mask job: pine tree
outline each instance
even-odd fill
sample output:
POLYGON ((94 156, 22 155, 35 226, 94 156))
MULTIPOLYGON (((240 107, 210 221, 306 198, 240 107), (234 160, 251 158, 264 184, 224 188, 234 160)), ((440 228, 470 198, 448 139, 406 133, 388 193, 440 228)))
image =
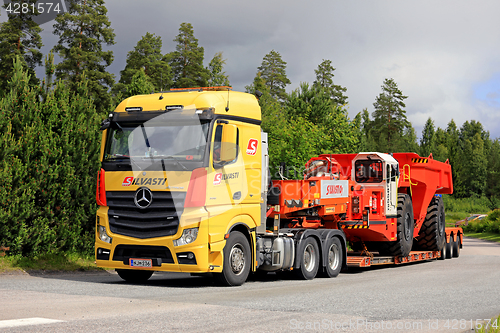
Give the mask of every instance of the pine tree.
MULTIPOLYGON (((28 71, 30 79, 30 84, 33 86, 39 85, 39 81, 36 77, 35 72, 35 67, 41 64, 42 54, 40 50, 43 45, 39 34, 42 30, 33 19, 36 15, 29 11, 26 13, 21 12, 17 14, 12 13, 8 13, 8 21, 1 24, 0 29, 0 96, 6 93, 7 82, 11 77, 14 71, 13 64, 14 60, 18 55, 22 57, 23 65, 28 71)), ((28 4, 35 4, 36 0, 24 0, 22 3, 28 4)), ((12 0, 11 4, 21 3, 19 0, 12 0)), ((2 7, 6 8, 7 4, 2 7)))
POLYGON ((81 83, 84 77, 92 96, 95 101, 96 108, 100 113, 109 111, 111 99, 108 89, 114 85, 114 75, 105 70, 113 62, 113 51, 103 51, 103 45, 113 45, 115 35, 107 17, 107 10, 104 4, 104 0, 86 0, 82 1, 72 0, 67 8, 68 12, 57 16, 54 26, 54 34, 60 37, 58 43, 53 49, 62 60, 56 67, 56 77, 66 82, 70 87, 72 91, 76 91, 76 87, 81 83))
POLYGON ((208 68, 209 74, 208 85, 209 87, 220 86, 230 86, 229 79, 228 75, 222 70, 226 62, 222 55, 222 52, 217 52, 210 62, 208 68))
POLYGON ((207 82, 209 74, 207 69, 203 66, 204 54, 204 48, 197 45, 199 40, 195 38, 193 28, 190 23, 182 23, 179 29, 179 33, 174 40, 177 44, 176 51, 172 52, 170 56, 170 64, 172 69, 174 82, 174 87, 178 88, 197 87, 207 86, 207 82))
POLYGON ((372 132, 374 139, 379 141, 385 149, 381 151, 394 152, 398 144, 397 139, 403 136, 405 130, 410 124, 406 117, 405 105, 404 101, 407 97, 402 94, 396 83, 393 79, 385 79, 382 87, 382 91, 376 99, 374 106, 375 110, 372 115, 374 119, 372 132))
POLYGON ((286 77, 286 62, 282 60, 281 55, 273 49, 270 53, 264 56, 261 66, 258 67, 258 74, 264 81, 266 85, 269 89, 271 96, 280 101, 284 101, 286 97, 286 93, 285 89, 286 85, 291 84, 290 80, 286 77))
POLYGON ((166 60, 165 56, 161 54, 162 42, 161 37, 147 32, 145 36, 142 37, 134 48, 134 50, 128 52, 125 69, 120 72, 121 76, 119 81, 122 85, 122 88, 130 84, 133 76, 142 68, 146 76, 148 76, 150 81, 154 86, 153 91, 162 91, 172 86, 172 74, 170 66, 166 60))
POLYGON ((338 105, 343 105, 347 104, 347 98, 344 94, 347 90, 347 88, 334 84, 333 80, 335 68, 331 64, 331 60, 324 60, 324 58, 322 62, 315 71, 316 79, 313 85, 321 87, 329 94, 334 102, 338 105))

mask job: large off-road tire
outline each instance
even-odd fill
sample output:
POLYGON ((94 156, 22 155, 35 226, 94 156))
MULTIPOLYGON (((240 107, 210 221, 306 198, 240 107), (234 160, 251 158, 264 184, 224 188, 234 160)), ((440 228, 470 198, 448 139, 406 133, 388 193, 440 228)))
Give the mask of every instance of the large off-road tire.
POLYGON ((222 284, 228 286, 238 286, 243 284, 247 280, 251 266, 251 253, 249 244, 247 238, 240 232, 234 231, 230 233, 223 251, 224 260, 223 265, 223 272, 214 274, 215 278, 222 284))
POLYGON ((307 237, 304 241, 302 248, 300 262, 300 267, 294 271, 297 276, 302 279, 309 280, 314 279, 318 271, 320 263, 320 254, 318 245, 316 240, 312 237, 307 237))
POLYGON ((444 246, 446 241, 445 224, 445 220, 444 205, 441 197, 434 196, 427 209, 427 214, 424 222, 420 230, 417 240, 417 246, 419 250, 436 251, 441 251, 444 246))
POLYGON ((379 246, 379 251, 381 255, 394 256, 407 256, 410 252, 412 248, 413 242, 414 218, 411 198, 406 194, 398 194, 397 223, 397 240, 392 242, 382 242, 379 246))
POLYGON ((116 270, 119 276, 124 280, 128 282, 135 283, 140 283, 145 282, 151 277, 154 272, 153 271, 141 270, 119 269, 116 270))
POLYGON ((326 249, 326 260, 323 275, 326 277, 332 278, 338 276, 341 270, 343 262, 343 248, 340 241, 338 237, 332 237, 327 241, 325 249, 326 249))

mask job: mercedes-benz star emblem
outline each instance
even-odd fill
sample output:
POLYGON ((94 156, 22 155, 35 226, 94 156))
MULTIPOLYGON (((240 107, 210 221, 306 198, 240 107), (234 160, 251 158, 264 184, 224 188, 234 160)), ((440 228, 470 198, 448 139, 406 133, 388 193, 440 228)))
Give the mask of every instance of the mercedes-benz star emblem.
POLYGON ((136 206, 141 209, 144 209, 150 206, 152 202, 153 198, 152 192, 147 188, 143 187, 138 189, 135 195, 134 200, 136 206))

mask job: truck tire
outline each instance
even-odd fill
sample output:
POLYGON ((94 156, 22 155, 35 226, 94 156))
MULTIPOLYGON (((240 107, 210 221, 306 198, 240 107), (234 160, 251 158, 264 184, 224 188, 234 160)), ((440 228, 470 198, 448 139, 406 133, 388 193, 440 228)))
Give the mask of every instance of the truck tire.
POLYGON ((412 248, 413 242, 414 218, 411 198, 406 194, 398 194, 397 223, 397 240, 392 242, 382 242, 379 246, 379 251, 381 255, 394 256, 408 256, 412 248))
POLYGON ((460 254, 460 239, 459 235, 457 235, 455 240, 452 245, 453 250, 453 254, 451 255, 455 258, 458 258, 460 254))
POLYGON ((250 271, 251 259, 251 253, 249 244, 247 238, 240 232, 234 231, 230 233, 223 251, 224 260, 223 263, 223 272, 214 274, 216 279, 222 284, 228 286, 238 286, 243 284, 247 279, 250 271))
POLYGON ((318 271, 320 262, 320 254, 318 245, 316 241, 313 237, 307 237, 304 241, 303 249, 301 253, 302 255, 300 259, 300 267, 294 271, 297 276, 302 279, 309 280, 314 279, 318 271))
POLYGON ((445 220, 444 205, 441 197, 434 196, 427 209, 427 214, 419 233, 417 240, 418 249, 432 251, 441 251, 445 244, 446 233, 445 232, 445 220))
POLYGON ((338 237, 332 237, 327 241, 325 249, 326 249, 326 257, 325 268, 323 274, 326 277, 332 278, 338 276, 341 270, 343 261, 343 248, 340 241, 338 237))
POLYGON ((131 283, 140 283, 145 282, 151 277, 154 272, 155 271, 139 270, 122 269, 118 269, 116 270, 121 279, 131 283))

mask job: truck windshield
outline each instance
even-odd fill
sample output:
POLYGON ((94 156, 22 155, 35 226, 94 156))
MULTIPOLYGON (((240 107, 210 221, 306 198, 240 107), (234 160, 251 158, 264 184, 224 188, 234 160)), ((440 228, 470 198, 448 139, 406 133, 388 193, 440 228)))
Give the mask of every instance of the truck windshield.
POLYGON ((139 124, 121 123, 117 122, 110 128, 104 157, 104 161, 108 162, 112 161, 130 159, 140 164, 162 160, 165 162, 171 161, 185 168, 182 162, 199 162, 203 160, 208 137, 209 121, 201 121, 196 118, 189 117, 173 119, 162 115, 143 123, 139 124))

